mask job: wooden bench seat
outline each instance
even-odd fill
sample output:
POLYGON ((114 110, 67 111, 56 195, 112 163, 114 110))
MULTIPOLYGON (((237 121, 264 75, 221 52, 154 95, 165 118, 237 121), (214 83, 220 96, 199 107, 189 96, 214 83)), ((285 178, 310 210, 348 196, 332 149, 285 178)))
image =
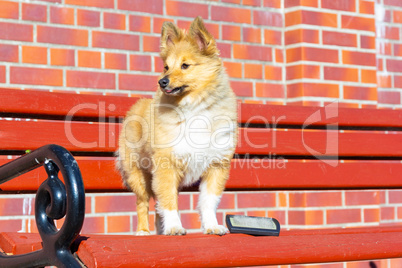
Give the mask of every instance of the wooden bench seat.
MULTIPOLYGON (((340 108, 335 103, 322 107, 299 107, 252 104, 239 104, 239 142, 226 189, 239 191, 246 190, 258 191, 263 190, 402 189, 402 111, 340 108)), ((154 265, 163 266, 204 267, 306 263, 361 260, 402 257, 402 226, 298 231, 282 231, 280 237, 254 237, 245 235, 209 236, 191 234, 184 237, 150 237, 82 235, 75 243, 74 250, 82 262, 88 267, 126 267, 154 265)), ((116 148, 122 117, 138 98, 68 93, 53 93, 29 90, 0 89, 0 166, 30 150, 34 150, 46 144, 57 144, 72 152, 80 167, 86 191, 103 192, 123 191, 119 174, 115 171, 113 154, 116 148)), ((16 254, 36 250, 40 245, 40 237, 34 234, 2 233, 0 237, 0 247, 6 252, 16 254)), ((35 170, 0 185, 2 192, 36 191, 46 176, 44 170, 35 170)))

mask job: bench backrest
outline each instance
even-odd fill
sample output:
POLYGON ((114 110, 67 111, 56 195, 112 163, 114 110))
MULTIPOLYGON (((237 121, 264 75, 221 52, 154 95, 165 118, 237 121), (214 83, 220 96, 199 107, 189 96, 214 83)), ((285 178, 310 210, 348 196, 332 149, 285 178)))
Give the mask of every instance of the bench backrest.
MULTIPOLYGON (((357 109, 341 108, 335 102, 322 107, 281 106, 239 103, 239 140, 232 166, 231 175, 227 185, 227 189, 341 189, 364 188, 402 188, 402 170, 402 110, 357 109)), ((0 91, 0 165, 18 156, 46 144, 52 143, 60 145, 73 152, 79 164, 87 190, 106 191, 123 190, 119 174, 114 169, 114 153, 116 149, 121 122, 126 112, 138 99, 124 96, 91 95, 27 90, 4 89, 0 91)), ((44 176, 40 171, 35 171, 2 185, 2 190, 7 191, 36 190, 44 176), (25 180, 28 175, 31 179, 25 180)))

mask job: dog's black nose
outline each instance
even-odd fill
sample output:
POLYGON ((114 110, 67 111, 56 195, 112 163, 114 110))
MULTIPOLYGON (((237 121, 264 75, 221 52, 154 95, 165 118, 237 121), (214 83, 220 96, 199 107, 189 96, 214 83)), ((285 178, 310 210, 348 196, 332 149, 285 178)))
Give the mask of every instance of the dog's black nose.
POLYGON ((161 88, 166 88, 168 85, 170 81, 168 81, 170 80, 166 77, 163 78, 158 81, 158 82, 161 88))

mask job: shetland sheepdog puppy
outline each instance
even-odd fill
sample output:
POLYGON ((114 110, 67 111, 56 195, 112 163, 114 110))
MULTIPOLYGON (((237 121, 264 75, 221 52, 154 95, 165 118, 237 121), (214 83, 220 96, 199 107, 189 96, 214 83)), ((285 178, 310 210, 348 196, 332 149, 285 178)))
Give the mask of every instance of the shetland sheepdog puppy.
POLYGON ((216 211, 230 171, 230 163, 234 153, 237 140, 237 103, 235 95, 232 90, 213 36, 208 32, 201 18, 197 16, 187 32, 170 22, 165 22, 162 27, 160 47, 160 55, 164 64, 164 70, 158 81, 158 89, 153 99, 141 99, 129 110, 123 122, 123 126, 119 139, 119 148, 117 152, 117 167, 122 176, 125 186, 137 195, 137 235, 149 235, 149 201, 152 196, 156 201, 156 212, 155 223, 157 234, 172 235, 184 235, 187 231, 183 228, 178 211, 178 193, 182 187, 192 185, 198 182, 200 191, 198 206, 203 233, 222 235, 228 232, 227 228, 217 223, 216 211))

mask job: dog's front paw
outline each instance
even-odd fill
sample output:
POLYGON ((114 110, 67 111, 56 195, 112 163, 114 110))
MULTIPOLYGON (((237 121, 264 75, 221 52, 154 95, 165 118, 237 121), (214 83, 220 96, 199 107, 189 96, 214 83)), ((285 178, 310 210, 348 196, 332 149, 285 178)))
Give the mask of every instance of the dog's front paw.
POLYGON ((230 231, 224 226, 222 225, 214 225, 212 226, 205 226, 203 229, 204 234, 211 234, 220 235, 224 235, 230 231))
POLYGON ((148 231, 140 230, 142 231, 137 231, 136 234, 136 236, 145 236, 150 235, 150 232, 148 231))
POLYGON ((179 226, 172 226, 174 227, 166 228, 163 233, 165 235, 184 235, 186 234, 186 230, 183 227, 179 226))

